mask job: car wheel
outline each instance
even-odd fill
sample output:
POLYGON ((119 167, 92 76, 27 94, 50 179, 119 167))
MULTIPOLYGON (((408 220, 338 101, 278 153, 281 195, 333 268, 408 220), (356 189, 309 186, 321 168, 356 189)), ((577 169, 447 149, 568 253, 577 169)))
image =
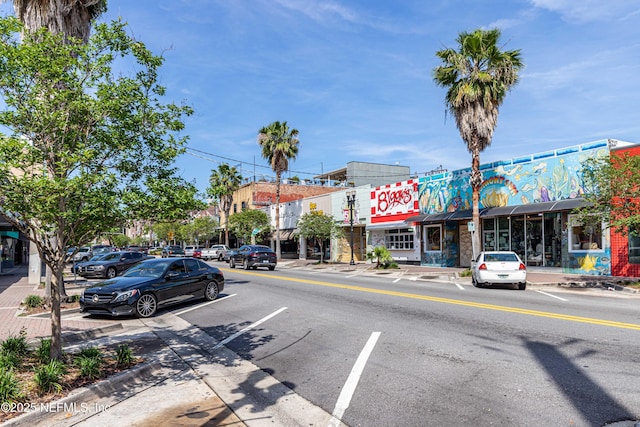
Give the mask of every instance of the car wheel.
POLYGON ((525 290, 526 288, 526 283, 521 283, 518 285, 518 289, 521 290, 525 290))
POLYGON ((143 318, 147 318, 152 316, 156 313, 157 309, 157 298, 152 294, 148 293, 141 296, 136 303, 135 309, 137 316, 143 318))
POLYGON ((248 262, 248 261, 249 260, 245 259, 243 261, 243 267, 245 270, 249 270, 250 268, 248 262))
POLYGON ((218 285, 216 281, 210 281, 207 285, 205 289, 204 295, 207 300, 212 301, 216 299, 219 293, 219 289, 218 285))
POLYGON ((472 277, 472 282, 473 286, 478 288, 482 288, 482 285, 479 283, 478 283, 476 279, 472 277))
POLYGON ((231 268, 235 268, 235 263, 233 259, 230 259, 229 262, 229 267, 231 268))
POLYGON ((270 266, 268 267, 270 271, 271 271, 275 270, 275 266, 270 266))
POLYGON ((107 269, 106 273, 106 277, 111 279, 117 276, 117 272, 115 268, 111 267, 107 269))
POLYGON ((222 261, 223 260, 223 256, 221 255, 218 256, 218 261, 222 261))

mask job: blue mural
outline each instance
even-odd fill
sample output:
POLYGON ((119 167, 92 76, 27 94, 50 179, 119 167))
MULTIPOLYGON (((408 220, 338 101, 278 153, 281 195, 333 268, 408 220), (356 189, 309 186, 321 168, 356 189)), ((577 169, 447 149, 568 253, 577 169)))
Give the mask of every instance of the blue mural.
MULTIPOLYGON (((518 205, 574 198, 584 194, 584 183, 581 175, 582 163, 589 158, 607 156, 609 151, 606 140, 590 143, 482 165, 483 182, 480 191, 480 208, 518 205)), ((419 183, 419 193, 420 213, 425 214, 452 212, 472 208, 472 191, 469 181, 471 168, 458 170, 420 178, 419 183)))

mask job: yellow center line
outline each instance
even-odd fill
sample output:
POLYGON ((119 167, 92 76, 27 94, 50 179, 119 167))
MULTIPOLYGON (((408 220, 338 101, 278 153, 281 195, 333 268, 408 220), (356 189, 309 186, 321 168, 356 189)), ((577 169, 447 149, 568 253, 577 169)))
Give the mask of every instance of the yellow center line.
POLYGON ((226 271, 272 279, 276 278, 282 280, 291 282, 308 284, 378 294, 435 302, 499 311, 542 317, 557 319, 575 322, 635 330, 640 330, 640 324, 627 323, 577 316, 511 307, 445 298, 429 296, 388 290, 382 290, 358 286, 349 285, 313 280, 292 278, 270 274, 224 269, 226 271))

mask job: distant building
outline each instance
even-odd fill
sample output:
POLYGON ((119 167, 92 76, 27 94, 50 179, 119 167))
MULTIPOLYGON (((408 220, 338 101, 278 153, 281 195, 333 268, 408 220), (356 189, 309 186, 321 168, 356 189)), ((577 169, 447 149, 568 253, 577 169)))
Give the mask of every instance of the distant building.
POLYGON ((368 185, 375 187, 382 186, 394 182, 404 181, 410 179, 410 168, 406 166, 392 165, 353 161, 347 163, 347 167, 324 173, 313 178, 331 186, 336 185, 344 187, 358 187, 368 185))

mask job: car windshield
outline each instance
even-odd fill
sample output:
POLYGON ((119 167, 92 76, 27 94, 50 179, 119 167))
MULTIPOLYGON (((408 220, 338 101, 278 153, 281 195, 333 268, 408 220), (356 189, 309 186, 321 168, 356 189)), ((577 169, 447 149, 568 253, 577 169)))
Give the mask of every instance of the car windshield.
POLYGON ((101 260, 106 256, 102 254, 103 255, 96 255, 91 258, 90 261, 96 261, 101 260))
POLYGON ((148 277, 157 278, 162 276, 168 267, 173 261, 157 261, 150 263, 142 263, 135 266, 125 272, 122 276, 125 277, 148 277))
POLYGON ((487 262, 517 262, 518 260, 515 254, 511 253, 497 253, 493 254, 485 254, 484 261, 487 262))

